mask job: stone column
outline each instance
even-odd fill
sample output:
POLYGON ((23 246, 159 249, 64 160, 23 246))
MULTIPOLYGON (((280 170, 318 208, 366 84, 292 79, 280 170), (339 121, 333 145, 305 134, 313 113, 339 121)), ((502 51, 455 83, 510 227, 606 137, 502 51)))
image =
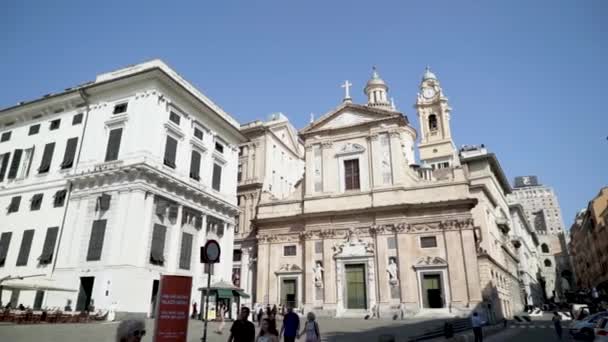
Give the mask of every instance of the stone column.
POLYGON ((376 255, 378 267, 378 277, 379 299, 379 303, 388 303, 390 299, 390 290, 389 277, 387 271, 388 255, 387 251, 388 247, 387 240, 387 236, 381 235, 376 237, 376 241, 377 245, 376 250, 376 255))
POLYGON ((165 253, 166 257, 165 264, 169 272, 175 272, 178 268, 178 262, 180 253, 181 245, 181 234, 182 206, 177 205, 178 210, 177 217, 175 223, 167 227, 167 240, 165 249, 165 253))
POLYGON ((336 305, 336 280, 335 263, 333 257, 333 241, 329 239, 323 239, 323 256, 324 278, 324 300, 325 304, 336 305))
POLYGON ((304 299, 304 303, 307 308, 312 308, 314 301, 314 292, 315 288, 314 281, 314 273, 313 269, 314 265, 314 240, 308 238, 303 241, 302 245, 303 247, 303 265, 304 275, 303 280, 304 299))
POLYGON ((468 303, 466 275, 465 262, 460 242, 460 232, 456 230, 449 231, 445 231, 445 244, 447 252, 447 261, 449 269, 450 291, 452 306, 457 309, 464 309, 468 303))
MULTIPOLYGON (((239 287, 243 289, 247 294, 251 295, 252 293, 250 286, 250 265, 249 267, 250 259, 250 255, 249 248, 241 248, 242 254, 241 262, 240 277, 240 283, 239 287)), ((248 304, 251 302, 251 298, 247 299, 243 299, 241 304, 248 304)))
POLYGON ((259 303, 266 304, 270 302, 268 285, 269 274, 272 270, 267 269, 268 261, 270 254, 270 245, 265 238, 258 239, 258 249, 257 264, 261 270, 267 270, 262 272, 257 272, 257 280, 255 302, 259 303))
POLYGON ((401 300, 405 305, 407 311, 417 311, 419 307, 418 298, 419 290, 418 288, 416 272, 411 266, 415 264, 416 260, 415 255, 412 251, 418 250, 418 246, 416 244, 416 236, 410 234, 405 233, 397 235, 397 246, 399 265, 399 272, 401 296, 401 300))
POLYGON ((472 306, 482 301, 479 272, 475 271, 479 269, 476 248, 474 233, 473 229, 467 229, 465 230, 461 230, 462 248, 464 252, 465 269, 467 273, 467 281, 469 292, 469 300, 472 306))

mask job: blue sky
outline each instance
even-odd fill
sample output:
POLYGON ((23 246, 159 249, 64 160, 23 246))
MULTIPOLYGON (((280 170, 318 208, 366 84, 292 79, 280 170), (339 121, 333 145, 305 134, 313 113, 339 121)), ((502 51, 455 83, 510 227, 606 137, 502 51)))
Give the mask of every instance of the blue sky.
POLYGON ((390 87, 390 94, 417 128, 417 120, 413 105, 423 69, 428 64, 437 74, 453 108, 452 131, 457 145, 483 143, 496 153, 510 180, 517 175, 533 174, 557 190, 567 228, 575 215, 608 181, 608 116, 603 101, 606 97, 608 72, 608 1, 315 1, 173 1, 28 1, 4 0, 0 6, 0 107, 5 107, 93 79, 96 74, 154 58, 161 58, 242 122, 264 118, 272 112, 284 112, 299 129, 306 124, 311 112, 318 116, 339 105, 343 93, 339 86, 346 78, 352 82, 355 102, 364 102, 363 87, 374 64, 390 87))

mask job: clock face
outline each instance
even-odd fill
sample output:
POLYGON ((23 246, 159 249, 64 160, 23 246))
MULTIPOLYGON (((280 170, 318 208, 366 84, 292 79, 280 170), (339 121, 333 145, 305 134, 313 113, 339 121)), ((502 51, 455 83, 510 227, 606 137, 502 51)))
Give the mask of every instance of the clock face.
POLYGON ((432 88, 424 88, 422 92, 424 97, 428 99, 429 99, 435 96, 435 90, 432 88))
POLYGON ((216 241, 211 241, 206 244, 205 253, 208 260, 213 262, 218 260, 220 255, 220 250, 219 245, 216 241))

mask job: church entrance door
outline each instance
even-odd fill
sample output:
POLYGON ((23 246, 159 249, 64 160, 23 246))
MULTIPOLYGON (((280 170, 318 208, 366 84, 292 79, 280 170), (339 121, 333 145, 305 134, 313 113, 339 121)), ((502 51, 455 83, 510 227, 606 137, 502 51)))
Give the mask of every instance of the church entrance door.
POLYGON ((424 274, 423 279, 423 292, 424 308, 443 308, 443 294, 440 274, 424 274))
POLYGON ((284 307, 286 305, 290 305, 293 307, 297 307, 296 299, 297 295, 296 289, 297 289, 296 279, 283 279, 281 286, 281 303, 284 307))
POLYGON ((347 303, 346 307, 349 309, 367 309, 366 287, 365 274, 365 264, 345 264, 346 282, 346 287, 347 303))

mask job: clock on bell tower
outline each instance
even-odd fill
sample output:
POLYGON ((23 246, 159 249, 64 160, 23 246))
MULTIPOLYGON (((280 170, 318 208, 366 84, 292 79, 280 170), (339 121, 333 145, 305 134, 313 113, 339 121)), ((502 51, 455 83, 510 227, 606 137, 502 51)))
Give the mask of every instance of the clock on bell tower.
POLYGON ((427 164, 434 168, 445 168, 453 165, 456 151, 454 144, 451 137, 450 120, 450 113, 451 109, 448 104, 448 99, 444 95, 439 82, 435 74, 427 67, 423 76, 415 107, 417 111, 420 125, 420 132, 421 140, 419 144, 419 151, 421 164, 427 164))

